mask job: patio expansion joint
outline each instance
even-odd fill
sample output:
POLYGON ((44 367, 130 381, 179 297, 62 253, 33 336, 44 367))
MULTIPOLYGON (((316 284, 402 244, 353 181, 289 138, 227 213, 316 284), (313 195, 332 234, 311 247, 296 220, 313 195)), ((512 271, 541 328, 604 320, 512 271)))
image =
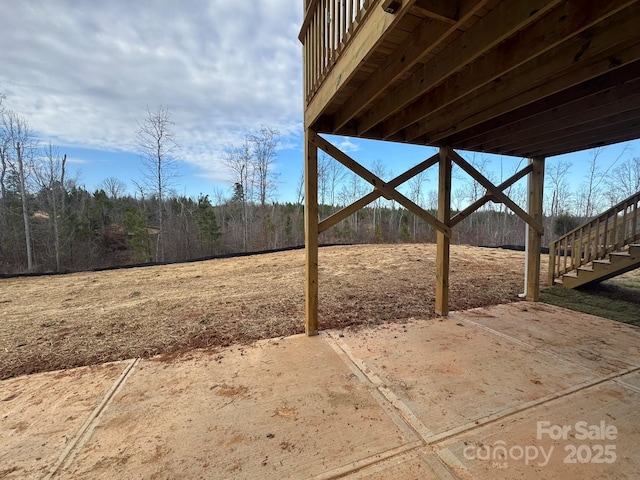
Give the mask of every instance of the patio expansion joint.
MULTIPOLYGON (((544 396, 469 422, 449 430, 438 433, 431 432, 413 412, 385 383, 374 370, 370 368, 364 360, 357 357, 351 350, 347 343, 342 340, 337 332, 329 332, 320 332, 329 344, 364 384, 370 386, 370 390, 374 396, 381 404, 387 413, 391 410, 400 416, 402 423, 410 427, 413 432, 418 435, 425 447, 433 448, 442 442, 461 433, 473 430, 492 423, 497 422, 514 415, 568 396, 580 391, 611 381, 618 383, 637 391, 640 389, 617 379, 623 376, 640 370, 639 366, 630 365, 626 368, 612 372, 606 375, 596 375, 590 379, 562 390, 556 391, 544 396)), ((579 363, 550 351, 537 348, 533 345, 475 322, 454 313, 449 315, 468 324, 522 346, 571 364, 593 374, 593 370, 579 363)), ((438 453, 436 456, 440 465, 448 473, 454 465, 438 453)), ((394 415, 389 414, 397 425, 394 415)), ((400 451, 396 456, 404 454, 400 451)))
MULTIPOLYGON (((593 372, 593 370, 581 363, 549 350, 544 349, 511 336, 471 320, 456 312, 457 313, 450 313, 450 318, 452 317, 459 321, 466 323, 472 326, 496 336, 500 337, 511 342, 530 349, 534 350, 539 353, 553 357, 553 358, 573 365, 586 372, 593 372)), ((629 368, 640 368, 640 365, 635 365, 634 363, 626 362, 629 368)))
MULTIPOLYGON (((598 376, 567 388, 544 396, 539 398, 487 416, 479 418, 473 421, 450 430, 433 435, 427 438, 428 444, 437 444, 454 436, 506 418, 549 402, 563 398, 580 391, 611 381, 640 392, 640 388, 630 385, 618 379, 622 376, 639 371, 640 367, 631 365, 629 367, 621 370, 614 371, 606 375, 598 376)), ((579 363, 566 358, 553 352, 541 349, 518 339, 475 322, 456 313, 449 316, 492 334, 547 355, 574 365, 588 372, 593 372, 593 370, 579 363)))
POLYGON ((625 380, 616 379, 615 382, 616 383, 624 387, 637 393, 640 393, 640 387, 631 384, 624 381, 625 380))
POLYGON ((342 478, 376 464, 388 461, 396 457, 400 457, 418 449, 424 446, 422 440, 417 440, 386 451, 378 453, 374 455, 328 471, 314 477, 315 480, 332 480, 342 478))
POLYGON ((634 367, 619 371, 613 372, 608 375, 585 381, 581 383, 565 389, 549 394, 532 401, 523 403, 514 407, 503 410, 494 414, 479 418, 473 421, 450 430, 433 435, 428 439, 430 444, 436 444, 456 435, 496 422, 500 421, 508 417, 553 401, 566 397, 575 393, 601 384, 610 381, 614 381, 617 383, 616 379, 624 375, 640 371, 640 367, 634 367))
MULTIPOLYGON (((374 388, 369 391, 378 392, 381 396, 384 403, 383 407, 389 407, 400 416, 404 424, 409 426, 413 432, 427 444, 427 439, 433 434, 421 421, 414 413, 383 381, 363 360, 354 355, 349 346, 338 336, 329 332, 324 334, 326 340, 338 354, 352 369, 363 383, 371 385, 374 388)), ((384 409, 389 413, 389 408, 384 409)))
MULTIPOLYGON (((640 370, 640 367, 634 366, 612 372, 603 376, 597 375, 593 378, 559 391, 554 392, 539 398, 472 421, 449 430, 438 433, 431 432, 396 394, 385 385, 383 381, 363 360, 356 357, 345 342, 338 336, 332 333, 326 333, 324 337, 335 342, 334 350, 342 352, 366 379, 374 385, 382 394, 388 403, 396 409, 404 420, 423 440, 426 445, 434 445, 456 435, 503 419, 518 413, 567 396, 582 390, 613 380, 620 384, 617 378, 640 370)), ((468 324, 517 344, 574 365, 593 374, 593 370, 579 363, 566 358, 553 352, 541 349, 508 335, 467 319, 457 313, 450 313, 450 318, 453 317, 468 324)))
MULTIPOLYGON (((430 448, 426 439, 433 434, 410 409, 382 380, 363 360, 355 356, 347 344, 336 334, 332 332, 320 332, 320 334, 336 353, 341 358, 363 385, 367 386, 370 393, 397 427, 407 439, 412 437, 416 439, 394 449, 373 456, 360 461, 323 474, 322 479, 339 478, 355 473, 368 467, 387 462, 424 448, 430 448)), ((423 456, 424 460, 431 470, 444 480, 457 478, 450 472, 449 467, 436 454, 431 458, 423 456)))
POLYGON ((139 363, 140 357, 129 361, 119 376, 105 394, 100 402, 87 418, 63 451, 55 464, 50 470, 43 480, 49 480, 55 477, 59 471, 63 470, 69 466, 78 452, 80 451, 92 434, 99 421, 99 417, 106 409, 115 395, 122 387, 134 368, 139 363))

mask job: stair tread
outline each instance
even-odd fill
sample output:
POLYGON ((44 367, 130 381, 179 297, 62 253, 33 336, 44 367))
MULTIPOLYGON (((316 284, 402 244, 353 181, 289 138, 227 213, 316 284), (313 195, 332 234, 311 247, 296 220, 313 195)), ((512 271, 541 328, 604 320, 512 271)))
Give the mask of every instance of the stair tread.
POLYGON ((581 271, 593 272, 595 270, 591 267, 587 266, 582 266, 577 268, 581 271))
POLYGON ((563 277, 576 278, 578 277, 577 273, 569 272, 564 274, 563 273, 563 277))
POLYGON ((593 260, 592 263, 604 264, 609 265, 611 264, 611 261, 609 260, 600 259, 598 260, 593 260))
POLYGON ((628 257, 632 256, 627 252, 612 252, 608 255, 613 256, 628 257))

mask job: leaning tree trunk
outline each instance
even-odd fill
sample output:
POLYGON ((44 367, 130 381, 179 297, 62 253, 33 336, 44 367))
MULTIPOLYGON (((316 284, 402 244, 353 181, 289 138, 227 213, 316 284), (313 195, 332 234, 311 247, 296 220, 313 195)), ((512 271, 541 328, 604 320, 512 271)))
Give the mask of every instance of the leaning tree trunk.
POLYGON ((20 144, 18 142, 16 149, 19 173, 19 177, 24 224, 27 258, 28 271, 32 271, 33 267, 33 258, 31 242, 31 235, 29 217, 25 177, 24 166, 24 162, 22 149, 20 144))
POLYGON ((60 220, 59 216, 64 212, 64 199, 65 193, 64 188, 65 172, 65 168, 67 156, 65 154, 62 160, 60 183, 57 186, 54 181, 52 192, 53 199, 52 203, 54 238, 56 265, 56 270, 58 273, 61 269, 61 253, 60 230, 60 220), (58 198, 60 198, 60 207, 61 211, 58 211, 58 198))

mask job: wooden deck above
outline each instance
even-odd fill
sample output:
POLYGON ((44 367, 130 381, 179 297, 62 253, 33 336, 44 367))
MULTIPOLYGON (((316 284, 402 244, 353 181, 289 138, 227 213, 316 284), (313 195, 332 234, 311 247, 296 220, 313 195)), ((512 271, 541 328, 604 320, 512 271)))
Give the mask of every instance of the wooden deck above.
POLYGON ((324 133, 527 157, 546 157, 638 138, 640 133, 640 6, 638 1, 590 0, 305 0, 305 19, 299 36, 304 46, 305 127, 324 133))

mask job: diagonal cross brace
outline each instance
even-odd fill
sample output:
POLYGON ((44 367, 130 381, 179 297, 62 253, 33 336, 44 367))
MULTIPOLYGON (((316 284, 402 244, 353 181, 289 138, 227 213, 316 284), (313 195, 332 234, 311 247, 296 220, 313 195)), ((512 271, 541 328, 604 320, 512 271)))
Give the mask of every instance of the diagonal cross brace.
MULTIPOLYGON (((319 225, 319 232, 322 232, 332 227, 383 195, 379 190, 374 190, 365 196, 340 210, 332 215, 321 221, 319 225)), ((388 187, 395 188, 417 175, 423 171, 438 163, 438 153, 408 170, 387 183, 388 187)))
POLYGON ((498 200, 504 204, 540 234, 544 234, 543 226, 514 202, 489 180, 451 148, 447 146, 447 154, 451 160, 455 162, 459 166, 498 200))
MULTIPOLYGON (((495 198, 493 194, 488 192, 482 197, 457 214, 451 219, 451 226, 452 228, 488 202, 495 198)), ((532 165, 527 165, 527 166, 497 186, 499 190, 503 191, 511 186, 533 170, 532 165)))
MULTIPOLYGON (((366 205, 380 196, 384 196, 389 199, 393 199, 413 213, 424 221, 443 233, 448 237, 451 235, 451 229, 432 215, 395 189, 390 183, 386 183, 381 179, 326 140, 321 137, 315 132, 310 132, 309 141, 332 157, 346 167, 374 186, 376 190, 363 198, 359 201, 346 208, 352 213, 358 209, 355 205, 366 205)), ((394 180, 395 181, 406 176, 410 171, 414 171, 420 166, 417 166, 394 180)), ((427 163, 434 160, 432 158, 422 163, 427 163)))

